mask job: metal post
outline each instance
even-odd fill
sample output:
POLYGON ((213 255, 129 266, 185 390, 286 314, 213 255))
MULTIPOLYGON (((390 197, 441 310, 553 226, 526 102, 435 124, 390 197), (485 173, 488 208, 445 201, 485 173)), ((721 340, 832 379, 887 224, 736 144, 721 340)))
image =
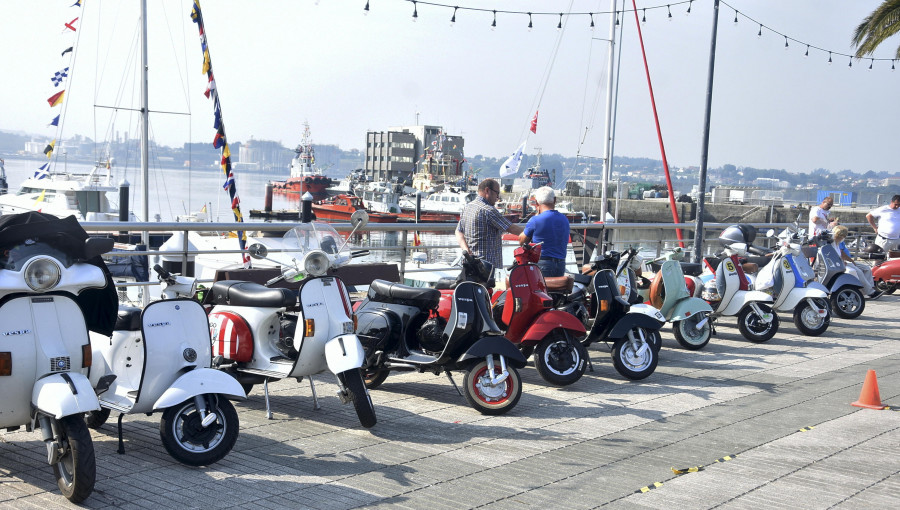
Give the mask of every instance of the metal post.
POLYGON ((705 195, 708 161, 711 110, 717 33, 717 25, 719 13, 719 0, 714 0, 713 11, 714 15, 711 34, 710 57, 709 56, 707 91, 706 99, 703 136, 701 154, 699 191, 694 246, 694 262, 702 261, 703 229, 703 217, 705 210, 705 195))
MULTIPOLYGON (((601 197, 601 207, 600 211, 601 221, 605 223, 608 208, 607 203, 608 194, 607 189, 611 168, 612 110, 614 65, 616 6, 616 0, 610 0, 611 14, 610 19, 607 82, 606 113, 604 136, 604 150, 601 197)), ((601 247, 605 244, 601 238, 601 247)))
POLYGON ((400 243, 401 249, 401 255, 399 271, 401 283, 405 280, 405 268, 407 256, 407 248, 408 232, 405 228, 401 232, 401 239, 400 243))
MULTIPOLYGON (((148 73, 147 13, 147 2, 144 0, 141 4, 141 94, 141 116, 142 120, 141 133, 141 164, 142 186, 142 219, 145 223, 150 221, 149 216, 149 126, 148 73)), ((142 234, 142 244, 149 247, 149 232, 145 230, 142 234)), ((142 298, 142 303, 145 307, 149 302, 149 292, 144 292, 142 298)))

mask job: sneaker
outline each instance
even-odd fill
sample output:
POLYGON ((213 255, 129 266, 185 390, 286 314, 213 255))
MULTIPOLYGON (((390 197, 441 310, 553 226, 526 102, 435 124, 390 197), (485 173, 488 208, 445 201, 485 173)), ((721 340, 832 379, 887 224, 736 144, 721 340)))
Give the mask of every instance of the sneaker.
POLYGON ((872 293, 866 296, 867 299, 872 300, 876 300, 880 298, 884 293, 885 292, 877 290, 872 293))

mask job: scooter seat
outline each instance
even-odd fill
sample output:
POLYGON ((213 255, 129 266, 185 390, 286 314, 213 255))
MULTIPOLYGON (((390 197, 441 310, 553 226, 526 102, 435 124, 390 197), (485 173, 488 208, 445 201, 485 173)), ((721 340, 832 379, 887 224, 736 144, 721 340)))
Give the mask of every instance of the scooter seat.
POLYGON ((421 288, 409 286, 377 279, 372 281, 369 287, 367 296, 370 301, 392 304, 398 304, 417 307, 423 310, 429 310, 437 307, 440 300, 441 295, 439 290, 431 288, 421 288))
POLYGON ((695 263, 681 262, 680 264, 683 274, 687 276, 698 276, 702 274, 704 268, 701 263, 695 263))
POLYGON ((213 304, 236 306, 245 306, 285 308, 295 307, 298 297, 297 291, 281 288, 269 288, 256 283, 236 280, 221 280, 213 284, 211 291, 213 304))
POLYGON ((140 331, 142 326, 141 315, 142 308, 122 306, 119 307, 116 321, 114 329, 118 331, 140 331))
POLYGON ((572 291, 574 284, 574 277, 568 275, 557 277, 546 277, 544 278, 546 286, 547 292, 562 293, 569 293, 572 291))
POLYGON ((590 285, 593 279, 592 275, 583 274, 575 273, 567 273, 567 275, 572 276, 575 282, 579 283, 586 286, 590 285))

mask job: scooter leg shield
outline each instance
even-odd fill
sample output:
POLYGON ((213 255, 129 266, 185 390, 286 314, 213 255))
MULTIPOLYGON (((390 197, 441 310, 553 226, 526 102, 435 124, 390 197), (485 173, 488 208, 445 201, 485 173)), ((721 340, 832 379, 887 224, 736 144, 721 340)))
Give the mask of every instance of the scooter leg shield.
POLYGON ((157 399, 153 406, 153 410, 162 410, 180 403, 195 396, 203 394, 219 394, 229 398, 242 400, 246 398, 246 394, 238 381, 231 376, 218 370, 207 368, 197 368, 184 374, 174 381, 170 387, 157 399))
POLYGON ((32 403, 36 409, 57 419, 67 416, 100 410, 99 401, 87 377, 79 373, 63 372, 44 377, 35 382, 32 392, 32 403))
POLYGON ((508 365, 518 368, 523 368, 526 363, 526 359, 516 346, 504 337, 494 336, 487 336, 477 341, 464 353, 458 358, 457 363, 461 365, 470 360, 479 359, 483 359, 490 354, 498 354, 504 356, 508 365))
POLYGON ((356 335, 341 335, 326 342, 325 347, 325 356, 328 367, 331 372, 337 374, 351 369, 360 368, 363 364, 365 360, 365 353, 359 340, 356 335))

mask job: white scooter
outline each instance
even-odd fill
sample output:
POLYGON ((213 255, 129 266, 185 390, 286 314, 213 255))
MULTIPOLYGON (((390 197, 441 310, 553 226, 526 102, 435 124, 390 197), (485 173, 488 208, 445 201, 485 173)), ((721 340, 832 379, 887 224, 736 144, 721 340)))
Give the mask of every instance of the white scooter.
POLYGON ((163 300, 152 302, 144 308, 120 307, 115 329, 111 337, 91 332, 93 362, 90 379, 99 397, 102 410, 89 413, 85 418, 89 427, 96 429, 104 424, 112 411, 118 412, 119 453, 123 454, 122 419, 125 414, 148 414, 161 411, 160 435, 163 445, 171 456, 184 464, 194 466, 210 465, 222 459, 230 452, 238 437, 239 419, 230 399, 247 398, 240 384, 228 375, 211 368, 211 343, 206 312, 200 303, 192 299, 196 281, 192 278, 174 276, 157 265, 155 269, 163 285, 163 300))
MULTIPOLYGON (((771 261, 759 270, 755 277, 754 289, 773 294, 774 301, 773 307, 776 312, 792 313, 794 324, 801 333, 808 336, 817 336, 822 334, 829 328, 831 316, 827 293, 821 289, 806 285, 806 280, 815 276, 808 264, 802 265, 797 263, 803 258, 802 245, 798 243, 800 237, 786 228, 778 237, 777 250, 772 254, 771 261)), ((767 237, 775 237, 775 231, 771 228, 767 233, 767 237)))
POLYGON ((98 410, 100 405, 87 376, 92 360, 88 328, 105 329, 111 326, 115 315, 115 295, 99 255, 112 250, 113 240, 88 237, 72 216, 62 220, 42 213, 24 213, 0 218, 0 428, 12 431, 23 425, 30 431, 39 428, 47 448, 47 462, 52 466, 61 493, 72 502, 81 502, 92 493, 96 476, 95 455, 91 436, 82 418, 83 413, 98 410), (107 307, 102 303, 105 290, 112 292, 107 307), (87 318, 80 304, 90 307, 92 314, 87 318))
MULTIPOLYGON (((739 330, 746 339, 759 343, 769 340, 776 334, 779 326, 779 318, 772 308, 774 300, 770 294, 750 289, 750 284, 737 257, 747 254, 755 237, 755 230, 752 226, 741 224, 726 228, 718 239, 726 245, 724 252, 725 257, 714 270, 715 277, 704 285, 702 296, 713 308, 712 319, 716 320, 723 316, 737 316, 739 330)), ((705 263, 712 268, 708 261, 704 259, 705 263)))
MULTIPOLYGON (((216 366, 235 377, 248 393, 254 384, 263 383, 266 402, 266 416, 272 418, 269 402, 268 380, 309 377, 314 400, 314 408, 320 408, 311 376, 329 371, 335 375, 339 386, 338 397, 345 403, 352 402, 362 425, 368 429, 376 424, 374 408, 360 370, 365 360, 365 353, 355 332, 355 322, 347 289, 339 278, 327 275, 328 268, 347 264, 353 255, 344 241, 338 248, 340 236, 330 224, 320 222, 300 223, 286 233, 282 241, 282 252, 268 259, 268 250, 260 244, 251 245, 248 251, 255 258, 265 258, 281 264, 282 275, 267 282, 266 286, 246 281, 226 280, 215 282, 208 292, 207 302, 214 305, 209 317, 216 366), (282 280, 299 283, 299 289, 268 288, 282 280)), ((364 211, 357 211, 351 220, 355 230, 365 225, 369 219, 364 211)))

